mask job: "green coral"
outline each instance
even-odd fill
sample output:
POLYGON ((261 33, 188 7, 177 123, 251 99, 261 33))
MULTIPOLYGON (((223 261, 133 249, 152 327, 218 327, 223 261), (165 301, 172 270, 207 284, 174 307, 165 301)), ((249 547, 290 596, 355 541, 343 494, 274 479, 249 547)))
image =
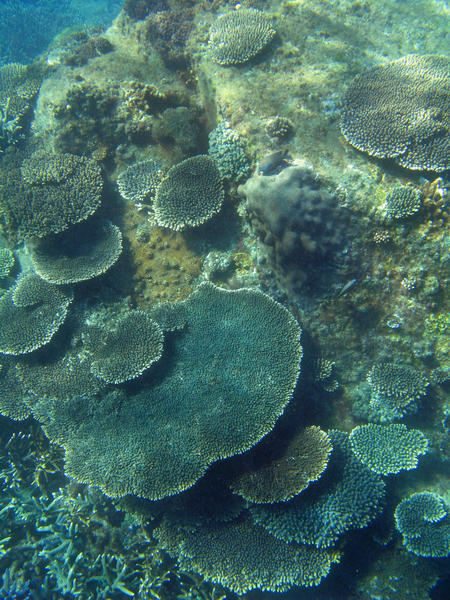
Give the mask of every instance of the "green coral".
POLYGON ((133 310, 113 323, 108 329, 97 327, 90 327, 84 338, 85 345, 92 357, 91 372, 100 379, 111 384, 118 384, 138 377, 161 357, 163 348, 163 333, 158 324, 146 313, 140 310, 133 310))
POLYGON ((256 522, 261 525, 270 533, 279 539, 288 542, 294 541, 322 548, 326 548, 335 544, 339 537, 347 531, 366 527, 380 512, 385 486, 380 476, 374 473, 360 462, 353 454, 347 434, 333 429, 330 433, 333 450, 325 473, 317 483, 310 484, 309 488, 288 502, 264 506, 251 506, 251 512, 256 522))
POLYGON ((131 494, 156 500, 179 492, 192 486, 213 462, 242 452, 251 447, 272 429, 290 399, 297 380, 302 350, 300 343, 300 327, 290 313, 279 304, 261 292, 250 290, 226 291, 204 282, 184 303, 186 314, 186 327, 170 339, 170 349, 155 367, 155 374, 142 389, 128 395, 118 391, 99 398, 84 400, 74 399, 66 402, 38 401, 33 410, 37 418, 42 418, 46 433, 66 448, 66 472, 77 481, 94 484, 111 497, 131 494))
POLYGON ((0 248, 0 279, 7 277, 10 273, 13 267, 15 262, 14 255, 12 251, 6 248, 0 248))
POLYGON ((262 591, 283 592, 295 585, 309 587, 318 585, 329 572, 331 564, 335 559, 332 554, 322 550, 286 544, 270 535, 261 528, 254 526, 249 518, 229 523, 212 525, 193 530, 182 528, 165 518, 154 532, 160 543, 169 553, 177 558, 182 569, 197 572, 208 580, 222 585, 238 595, 257 589, 262 591))
POLYGON ((17 287, 10 290, 0 298, 0 321, 2 325, 0 329, 0 353, 18 355, 31 352, 48 343, 65 320, 72 297, 71 292, 63 290, 44 281, 35 274, 28 274, 19 280, 17 287))
POLYGON ((401 501, 395 511, 395 517, 396 527, 403 537, 403 542, 408 550, 420 556, 429 557, 447 557, 450 553, 450 520, 449 507, 443 498, 433 493, 425 491, 426 492, 415 493, 401 501))
POLYGON ((250 163, 246 156, 243 142, 237 132, 232 129, 227 121, 223 120, 209 133, 209 145, 208 154, 215 162, 222 177, 234 181, 238 181, 249 175, 250 167, 250 163))
POLYGON ((366 425, 355 427, 350 434, 350 442, 353 451, 360 461, 376 473, 386 475, 416 468, 419 456, 425 454, 428 449, 428 439, 418 430, 414 429, 408 430, 406 426, 401 424, 378 425, 371 423, 366 425))
POLYGON ((50 234, 43 238, 34 238, 28 241, 26 245, 35 271, 48 282, 60 285, 85 281, 96 277, 104 273, 116 263, 122 251, 122 235, 120 229, 110 222, 102 219, 95 218, 72 226, 69 230, 56 234, 50 234))

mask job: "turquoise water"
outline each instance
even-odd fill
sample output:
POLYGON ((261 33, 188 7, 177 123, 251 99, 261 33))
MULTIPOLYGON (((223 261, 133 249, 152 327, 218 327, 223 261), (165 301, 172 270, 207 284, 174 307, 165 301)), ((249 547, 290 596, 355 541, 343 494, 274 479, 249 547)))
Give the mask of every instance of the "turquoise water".
POLYGON ((0 599, 65 600, 284 598, 288 600, 438 600, 448 597, 450 536, 449 453, 449 255, 448 232, 449 114, 448 3, 437 1, 271 0, 236 3, 218 0, 36 1, 0 2, 0 599))

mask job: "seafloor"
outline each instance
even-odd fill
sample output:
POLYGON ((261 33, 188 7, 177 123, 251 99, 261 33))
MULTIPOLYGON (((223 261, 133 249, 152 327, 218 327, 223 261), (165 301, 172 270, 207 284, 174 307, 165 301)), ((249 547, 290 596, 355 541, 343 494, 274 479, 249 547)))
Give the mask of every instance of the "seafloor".
MULTIPOLYGON (((447 596, 450 585, 449 392, 450 354, 448 169, 400 167, 395 155, 382 158, 355 149, 340 131, 345 92, 356 75, 408 55, 442 55, 449 48, 449 7, 439 0, 242 0, 240 10, 255 8, 270 16, 276 33, 261 51, 240 64, 218 64, 208 39, 219 16, 234 9, 237 3, 217 0, 128 0, 109 28, 66 26, 20 75, 10 51, 0 62, 0 398, 0 542, 0 599, 107 599, 216 600, 235 597, 301 600, 437 600, 447 596), (274 520, 268 532, 251 520, 262 506, 244 493, 236 495, 236 476, 274 463, 275 478, 305 478, 311 531, 322 518, 321 540, 308 530, 290 538, 277 519, 286 499, 262 503, 274 520), (208 151, 222 175, 220 196, 210 215, 173 225, 160 205, 169 168, 208 151), (334 463, 314 476, 292 466, 309 454, 283 458, 287 441, 311 426, 319 426, 350 472, 357 460, 334 430, 349 433, 369 422, 378 434, 366 443, 385 448, 375 467, 344 477, 334 463), (424 492, 440 500, 444 513, 429 518, 440 530, 402 531, 396 508, 413 494, 424 492), (165 178, 157 192, 139 195, 124 175, 129 166, 153 160, 165 178), (79 255, 77 275, 68 275, 63 258, 52 281, 45 252, 58 253, 56 238, 74 231, 61 251, 79 255), (107 246, 88 237, 106 235, 106 219, 121 230, 107 246), (55 298, 46 298, 30 271, 50 280, 55 298), (411 431, 411 445, 394 442, 398 422, 411 431), (147 424, 143 401, 158 403, 147 424), (24 276, 31 290, 24 300, 17 299, 24 276), (50 322, 45 333, 30 331, 42 319, 50 322), (20 311, 41 310, 31 325, 20 311), (266 412, 251 402, 269 397, 266 412), (142 363, 143 347, 156 354, 142 363), (158 352, 157 335, 164 336, 164 350, 158 352), (302 352, 294 339, 300 324, 302 352), (167 316, 154 308, 167 301, 167 316), (409 194, 407 206, 397 200, 401 193, 409 194), (76 229, 93 221, 100 229, 76 229), (258 545, 265 546, 257 571, 258 545), (301 352, 300 375, 295 388, 296 370, 301 352), (203 315, 209 302, 215 315, 203 315)), ((449 86, 448 61, 439 96, 447 113, 447 167, 449 86)))

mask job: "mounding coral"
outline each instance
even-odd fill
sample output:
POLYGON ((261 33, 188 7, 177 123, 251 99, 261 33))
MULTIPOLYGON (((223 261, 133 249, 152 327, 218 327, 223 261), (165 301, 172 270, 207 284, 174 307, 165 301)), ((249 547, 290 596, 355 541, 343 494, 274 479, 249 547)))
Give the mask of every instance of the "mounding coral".
POLYGON ((232 478, 231 483, 231 489, 248 501, 255 503, 271 503, 287 501, 307 488, 311 482, 319 479, 327 466, 332 447, 330 437, 317 426, 311 426, 300 430, 289 442, 284 449, 282 455, 248 469, 232 478))
POLYGON ((359 460, 373 471, 382 475, 386 475, 416 468, 419 457, 428 451, 428 440, 421 431, 414 429, 408 430, 406 426, 402 424, 377 425, 372 422, 366 425, 358 426, 352 430, 349 437, 352 449, 359 460))
POLYGON ((48 283, 32 272, 21 277, 17 284, 0 298, 0 353, 15 355, 25 354, 33 351, 48 343, 63 323, 66 317, 69 305, 72 300, 72 292, 48 283))
POLYGON ((427 557, 447 557, 450 553, 450 510, 446 501, 442 497, 430 492, 426 491, 413 494, 400 502, 395 511, 395 517, 396 527, 403 537, 403 543, 408 550, 420 556, 427 557))
POLYGON ((23 161, 20 169, 12 169, 9 173, 3 172, 0 177, 0 205, 4 222, 11 235, 19 241, 33 236, 43 237, 51 233, 58 233, 85 219, 95 212, 100 205, 103 184, 100 167, 91 159, 70 154, 50 154, 43 152, 38 152, 23 161))
POLYGON ((146 312, 139 310, 133 310, 115 322, 113 328, 89 327, 84 337, 85 346, 92 359, 90 370, 97 377, 109 384, 119 384, 138 377, 161 357, 163 349, 163 332, 157 323, 146 312))
POLYGON ((226 120, 222 120, 217 125, 209 134, 209 143, 208 154, 215 162, 222 177, 234 181, 238 181, 248 176, 251 165, 246 155, 244 145, 242 139, 226 120))
POLYGON ((330 547, 348 530, 365 528, 380 512, 384 495, 385 486, 380 476, 374 473, 360 462, 353 454, 347 434, 335 430, 329 432, 333 449, 326 472, 316 483, 311 484, 309 488, 288 502, 270 505, 253 505, 250 510, 255 521, 278 539, 288 542, 294 541, 322 548, 330 547))
POLYGON ((177 559, 182 569, 197 572, 208 580, 221 585, 240 595, 255 589, 263 591, 280 592, 286 591, 295 585, 307 587, 316 586, 328 575, 331 565, 337 558, 330 553, 314 548, 287 544, 270 535, 261 528, 254 525, 248 517, 227 523, 204 526, 200 529, 191 529, 179 527, 168 519, 164 519, 154 532, 161 546, 177 559))
POLYGON ((290 399, 297 380, 302 352, 299 325, 288 311, 263 293, 246 289, 226 291, 204 282, 185 301, 186 327, 173 337, 170 350, 156 368, 156 373, 143 390, 128 396, 118 391, 93 399, 81 401, 77 399, 63 403, 41 400, 34 409, 35 416, 45 419, 43 425, 48 436, 62 444, 66 450, 66 471, 73 479, 98 486, 107 494, 115 497, 131 494, 155 500, 177 493, 192 486, 213 462, 243 452, 252 446, 271 430, 290 399))
POLYGON ((435 55, 410 55, 368 69, 353 80, 343 98, 341 116, 341 131, 348 142, 358 149, 378 158, 391 158, 403 167, 416 170, 446 171, 450 166, 449 140, 450 118, 450 61, 448 57, 435 55))
POLYGON ((73 226, 69 230, 42 238, 33 238, 26 243, 34 269, 42 278, 51 283, 60 284, 76 283, 94 278, 104 273, 116 263, 122 251, 122 235, 120 229, 115 225, 108 221, 95 218, 73 226))
POLYGON ((221 65, 233 65, 245 63, 258 54, 272 41, 276 32, 273 26, 273 21, 270 16, 259 10, 251 8, 240 8, 220 16, 213 24, 210 30, 209 49, 212 60, 221 65))
POLYGON ((220 210, 224 197, 224 191, 219 171, 213 160, 205 155, 199 155, 187 159, 175 165, 169 170, 157 189, 154 205, 156 219, 159 225, 178 231, 191 227, 195 227, 207 221, 220 210))
POLYGON ((396 220, 403 219, 414 214, 420 210, 422 201, 422 194, 419 190, 410 186, 398 186, 391 190, 386 199, 386 214, 388 218, 396 220))

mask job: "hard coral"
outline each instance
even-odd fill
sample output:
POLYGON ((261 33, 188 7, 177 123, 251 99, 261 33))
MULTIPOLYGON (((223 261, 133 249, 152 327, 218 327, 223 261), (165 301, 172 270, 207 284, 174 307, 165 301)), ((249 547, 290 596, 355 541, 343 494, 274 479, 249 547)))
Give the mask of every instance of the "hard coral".
POLYGON ((177 231, 191 227, 195 227, 207 221, 220 210, 224 197, 224 191, 219 171, 212 159, 202 154, 185 160, 171 168, 157 189, 154 206, 156 219, 159 225, 177 231))
POLYGON ((450 121, 450 94, 449 60, 446 56, 424 55, 409 55, 402 58, 372 68, 357 76, 350 85, 343 99, 343 105, 341 113, 341 130, 347 141, 358 149, 380 158, 391 158, 408 169, 423 170, 444 171, 450 167, 449 139, 450 121))
POLYGON ((261 11, 254 9, 241 8, 220 16, 212 26, 210 30, 209 47, 212 59, 220 65, 232 65, 244 63, 260 53, 272 40, 276 33, 270 17, 261 11))

